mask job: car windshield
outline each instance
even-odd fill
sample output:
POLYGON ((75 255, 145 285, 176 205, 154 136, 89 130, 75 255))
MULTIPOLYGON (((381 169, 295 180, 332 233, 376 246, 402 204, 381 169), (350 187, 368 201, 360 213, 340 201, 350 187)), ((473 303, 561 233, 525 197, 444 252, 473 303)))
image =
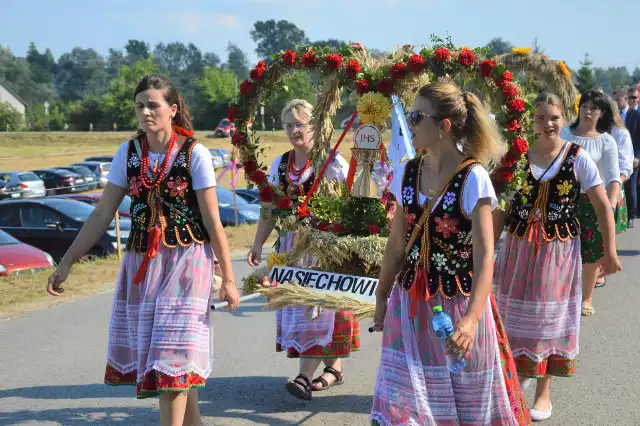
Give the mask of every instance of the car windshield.
POLYGON ((219 126, 227 126, 233 124, 227 119, 223 119, 219 124, 219 126))
POLYGON ((3 231, 0 231, 0 246, 7 245, 20 244, 20 242, 16 239, 7 233, 3 231))
POLYGON ((47 200, 47 204, 67 216, 78 221, 86 221, 91 213, 94 211, 94 206, 76 200, 58 199, 51 198, 47 200))
POLYGON ((108 171, 106 172, 110 171, 112 162, 107 162, 109 163, 103 163, 102 166, 103 171, 108 171))
MULTIPOLYGON (((217 189, 218 203, 220 207, 233 207, 234 200, 232 191, 218 186, 217 189)), ((236 197, 236 205, 240 206, 241 205, 248 205, 247 201, 238 195, 236 197)))
POLYGON ((22 173, 18 174, 20 181, 25 182, 39 181, 41 180, 36 174, 29 172, 25 172, 27 173, 22 173))

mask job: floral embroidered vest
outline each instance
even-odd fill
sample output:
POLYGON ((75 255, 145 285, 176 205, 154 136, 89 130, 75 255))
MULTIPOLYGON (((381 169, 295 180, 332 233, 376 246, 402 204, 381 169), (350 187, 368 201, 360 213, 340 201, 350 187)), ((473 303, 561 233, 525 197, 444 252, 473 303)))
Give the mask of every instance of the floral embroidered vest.
POLYGON ((539 182, 533 175, 527 155, 526 165, 528 172, 527 177, 520 190, 512 199, 507 228, 509 234, 518 238, 523 238, 536 229, 531 228, 537 223, 541 223, 542 238, 548 242, 558 238, 563 241, 580 236, 580 223, 576 216, 577 201, 580 195, 580 184, 575 176, 574 165, 578 154, 581 149, 578 145, 571 143, 566 152, 559 170, 554 177, 543 182, 539 182))
POLYGON ((282 155, 279 167, 278 168, 278 178, 280 187, 283 193, 290 197, 293 196, 305 196, 310 190, 315 180, 315 170, 306 181, 301 184, 297 185, 291 183, 287 176, 289 166, 289 162, 293 160, 292 151, 289 151, 282 155))
MULTIPOLYGON (((462 201, 462 191, 467 178, 472 168, 478 164, 474 162, 468 165, 454 176, 443 193, 443 197, 432 211, 425 224, 425 229, 415 242, 404 262, 396 281, 402 289, 409 291, 417 285, 423 286, 427 294, 422 295, 427 299, 441 293, 449 299, 461 294, 467 296, 471 293, 473 260, 472 255, 471 220, 464 211, 462 201)), ((426 206, 419 202, 419 185, 423 158, 419 157, 408 162, 405 169, 402 186, 402 199, 407 225, 406 241, 407 243, 426 206)))
POLYGON ((159 223, 162 233, 161 238, 164 245, 171 248, 182 246, 186 247, 194 243, 203 243, 210 240, 203 223, 195 192, 192 188, 190 168, 191 152, 199 141, 189 137, 182 145, 165 180, 157 187, 151 190, 146 189, 142 184, 140 178, 140 157, 136 149, 134 140, 130 141, 127 158, 127 167, 128 193, 132 199, 130 210, 132 227, 125 249, 142 255, 147 251, 148 230, 159 223))

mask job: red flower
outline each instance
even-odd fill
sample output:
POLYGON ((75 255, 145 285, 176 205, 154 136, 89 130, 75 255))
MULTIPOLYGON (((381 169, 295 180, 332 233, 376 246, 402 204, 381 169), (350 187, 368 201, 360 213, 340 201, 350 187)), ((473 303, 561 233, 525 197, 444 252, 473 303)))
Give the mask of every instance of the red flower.
POLYGON ((277 199, 276 204, 277 208, 283 210, 290 210, 292 206, 292 200, 288 197, 284 196, 286 197, 281 197, 277 199))
POLYGON ((264 70, 266 67, 265 62, 261 60, 260 59, 254 68, 256 69, 260 69, 264 70))
POLYGON ((511 145, 512 149, 517 155, 521 155, 527 152, 529 147, 526 139, 518 137, 517 137, 512 140, 512 141, 511 145))
POLYGON ((132 196, 139 196, 141 188, 142 188, 142 180, 135 176, 133 176, 129 181, 129 195, 132 196))
POLYGON ((326 62, 329 69, 334 70, 341 68, 342 64, 342 57, 339 55, 335 53, 331 53, 325 57, 325 62, 326 62))
POLYGON ((340 233, 345 231, 345 227, 343 225, 339 223, 335 223, 330 226, 332 232, 336 233, 340 233))
POLYGON ((237 105, 231 105, 228 109, 228 117, 227 117, 229 121, 234 122, 236 117, 237 117, 239 112, 239 107, 238 109, 237 105))
POLYGON ((424 60, 420 55, 416 54, 413 54, 409 59, 407 63, 408 68, 412 72, 417 73, 421 72, 424 68, 424 60))
POLYGON ((518 159, 514 158, 509 155, 506 155, 502 160, 502 167, 508 169, 512 169, 517 165, 518 161, 518 159))
POLYGON ((514 132, 521 128, 517 119, 511 119, 505 124, 505 128, 508 130, 514 132))
POLYGON ((524 100, 523 100, 519 98, 509 100, 508 105, 510 112, 515 113, 522 113, 524 112, 526 107, 525 104, 524 100))
POLYGON ((296 197, 300 196, 302 193, 301 188, 298 186, 292 186, 294 187, 290 190, 290 194, 296 197))
POLYGON ((442 47, 435 49, 434 55, 437 60, 442 62, 449 61, 451 57, 451 54, 448 49, 442 47))
POLYGON ((500 180, 507 183, 511 182, 514 176, 514 174, 511 170, 503 168, 498 169, 498 175, 500 180))
POLYGON ((284 54, 282 54, 281 58, 284 64, 291 66, 295 64, 296 60, 296 53, 291 50, 287 50, 284 54))
POLYGON ((389 70, 390 76, 391 74, 392 79, 397 80, 402 79, 405 75, 406 71, 405 67, 406 67, 404 63, 397 63, 392 66, 389 70))
POLYGON ((260 186, 261 185, 265 184, 267 181, 267 176, 264 171, 258 170, 254 171, 250 174, 250 181, 260 186))
POLYGON ((361 66, 359 62, 355 60, 351 60, 347 65, 346 70, 345 68, 346 75, 350 78, 355 78, 361 71, 361 66))
POLYGON ((246 96, 254 90, 254 84, 248 80, 244 80, 240 85, 240 93, 242 96, 246 96))
POLYGON ((243 168, 245 169, 245 173, 246 173, 250 175, 257 170, 258 170, 258 163, 254 160, 248 160, 243 163, 243 168))
POLYGON ((318 230, 323 231, 328 231, 329 227, 329 225, 325 223, 322 223, 317 226, 318 230))
POLYGON ((471 67, 476 61, 476 58, 474 52, 468 49, 463 49, 461 53, 459 54, 458 58, 458 62, 462 65, 467 67, 471 67))
POLYGON ((495 79, 495 83, 499 86, 503 86, 508 83, 512 81, 513 81, 513 76, 509 71, 505 71, 501 76, 495 79))
POLYGON ((304 218, 309 217, 311 213, 310 212, 308 209, 309 208, 304 207, 301 205, 298 209, 298 214, 299 218, 303 219, 304 218))
POLYGON ((250 78, 254 81, 258 81, 262 79, 263 78, 264 68, 259 68, 257 67, 250 71, 250 78))
POLYGON ((315 66, 317 64, 318 60, 317 56, 316 56, 314 51, 309 51, 303 55, 302 62, 304 66, 309 67, 315 66))
POLYGON ((181 177, 179 177, 174 181, 168 182, 167 185, 171 190, 170 192, 170 196, 184 198, 184 193, 187 188, 189 184, 187 180, 183 181, 181 177))
POLYGON ((518 93, 516 85, 512 84, 513 83, 508 83, 503 86, 502 93, 504 97, 508 99, 516 97, 518 93))
POLYGON ((438 217, 434 218, 436 225, 436 232, 442 233, 444 238, 450 238, 452 232, 455 234, 459 232, 458 231, 459 220, 450 218, 449 214, 446 212, 442 218, 438 217))
POLYGON ((393 91, 393 83, 391 79, 387 78, 384 78, 378 82, 377 85, 377 91, 381 93, 386 95, 390 95, 393 91))
POLYGON ((495 61, 491 59, 487 59, 483 61, 482 61, 479 66, 480 73, 486 78, 490 76, 491 76, 493 69, 496 65, 495 61))
POLYGON ((266 185, 266 186, 259 190, 259 197, 261 201, 265 203, 269 203, 273 201, 274 197, 274 192, 273 188, 269 185, 266 185))
POLYGON ((374 224, 368 226, 368 230, 371 235, 379 235, 380 233, 380 228, 378 225, 374 224))
POLYGON ((357 81, 355 85, 356 91, 357 93, 363 95, 361 94, 367 93, 370 89, 370 85, 367 79, 362 79, 357 81))
POLYGON ((246 137, 245 134, 238 132, 236 132, 232 137, 231 141, 233 145, 237 147, 241 145, 246 141, 246 137))

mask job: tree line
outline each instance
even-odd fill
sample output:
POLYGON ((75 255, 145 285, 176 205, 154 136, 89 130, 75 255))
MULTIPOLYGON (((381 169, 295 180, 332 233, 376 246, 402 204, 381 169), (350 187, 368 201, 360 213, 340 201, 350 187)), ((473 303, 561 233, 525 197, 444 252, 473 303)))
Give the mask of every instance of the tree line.
MULTIPOLYGON (((57 60, 49 49, 40 49, 32 42, 24 57, 17 56, 9 49, 0 45, 0 81, 20 96, 28 105, 25 119, 6 103, 0 103, 0 130, 85 130, 92 126, 94 130, 130 130, 136 127, 132 94, 135 86, 144 75, 155 72, 169 76, 180 90, 191 110, 196 129, 213 129, 226 114, 227 106, 235 96, 239 83, 249 77, 250 66, 246 53, 231 41, 227 44, 225 61, 213 52, 202 52, 197 46, 180 42, 160 43, 153 47, 143 40, 129 40, 123 48, 110 48, 106 57, 91 48, 76 47, 60 56, 57 60), (49 115, 45 114, 45 102, 49 103, 49 115)), ((250 34, 256 44, 255 51, 258 57, 268 61, 273 54, 296 45, 306 45, 339 47, 344 41, 333 39, 311 41, 302 29, 285 20, 256 21, 250 34)), ((297 72, 288 76, 281 90, 277 91, 264 106, 267 126, 279 125, 280 111, 288 99, 301 98, 313 101, 315 92, 313 75, 297 72)), ((587 56, 578 76, 587 76, 586 67, 591 71, 592 78, 586 83, 602 87, 616 87, 640 81, 640 68, 631 73, 624 67, 592 68, 587 56)), ((495 38, 486 45, 494 55, 510 51, 513 46, 502 38, 495 38)), ((353 99, 345 99, 336 119, 347 117, 354 106, 353 99)), ((371 48, 373 56, 384 57, 387 53, 371 48)), ((534 50, 542 50, 534 40, 534 50)))

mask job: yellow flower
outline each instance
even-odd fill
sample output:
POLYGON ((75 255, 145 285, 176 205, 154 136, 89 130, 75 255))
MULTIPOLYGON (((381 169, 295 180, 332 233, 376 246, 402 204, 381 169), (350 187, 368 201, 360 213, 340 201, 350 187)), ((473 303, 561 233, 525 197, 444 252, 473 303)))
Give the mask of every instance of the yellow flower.
POLYGON ((471 49, 467 46, 460 46, 460 50, 473 50, 471 49))
POLYGON ((516 54, 524 55, 528 54, 532 52, 532 49, 530 48, 518 48, 514 47, 513 49, 512 47, 512 52, 516 54))
POLYGON ((524 182, 521 189, 523 194, 528 195, 529 195, 532 190, 534 187, 528 181, 524 181, 524 182))
POLYGON ((379 127, 384 125, 391 113, 391 103, 383 94, 375 92, 369 92, 360 97, 357 103, 357 109, 360 119, 363 124, 372 124, 379 127))
POLYGON ((581 99, 581 94, 580 96, 579 94, 574 103, 574 112, 577 114, 579 114, 579 106, 581 99))
POLYGON ((269 255, 267 259, 267 266, 268 270, 271 270, 273 266, 284 266, 286 263, 286 254, 284 253, 277 253, 276 252, 269 254, 269 255))
POLYGON ((573 187, 573 185, 571 184, 566 180, 560 184, 556 185, 559 191, 559 195, 562 196, 568 195, 570 191, 573 187))
POLYGON ((559 65, 561 73, 566 77, 570 77, 571 75, 571 73, 566 65, 567 64, 563 61, 559 61, 559 65))

